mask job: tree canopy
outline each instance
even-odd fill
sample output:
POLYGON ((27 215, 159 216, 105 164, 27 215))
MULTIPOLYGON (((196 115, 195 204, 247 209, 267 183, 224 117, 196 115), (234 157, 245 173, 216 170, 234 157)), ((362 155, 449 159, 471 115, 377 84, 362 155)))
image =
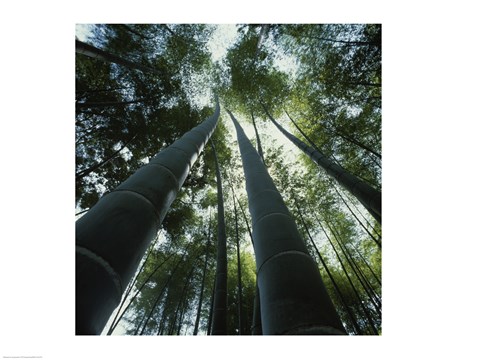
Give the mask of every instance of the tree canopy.
POLYGON ((381 226, 378 216, 371 216, 370 206, 324 168, 290 142, 274 124, 275 122, 311 149, 321 154, 337 167, 354 178, 356 187, 366 186, 380 195, 382 186, 381 115, 381 26, 377 24, 236 24, 236 35, 220 60, 213 60, 213 37, 225 29, 219 25, 187 24, 98 24, 90 27, 88 39, 76 39, 76 119, 76 212, 79 219, 140 168, 214 113, 217 96, 220 109, 219 121, 210 139, 216 146, 205 146, 171 205, 153 242, 148 247, 118 309, 112 315, 103 332, 136 335, 176 335, 211 334, 216 277, 217 229, 221 225, 218 214, 217 181, 221 178, 225 224, 227 269, 226 276, 226 335, 251 334, 254 323, 258 273, 252 235, 252 221, 237 137, 228 112, 234 115, 260 153, 266 168, 294 220, 307 250, 314 262, 345 331, 349 334, 382 334, 381 284, 381 226), (216 158, 219 171, 216 175, 216 158))

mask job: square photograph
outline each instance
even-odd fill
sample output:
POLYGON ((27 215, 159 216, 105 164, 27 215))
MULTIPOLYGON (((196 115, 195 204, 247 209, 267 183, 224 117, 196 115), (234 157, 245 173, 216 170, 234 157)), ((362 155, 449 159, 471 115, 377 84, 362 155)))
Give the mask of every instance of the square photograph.
POLYGON ((75 46, 75 335, 382 335, 382 236, 381 217, 382 163, 382 24, 328 24, 76 24, 75 46))

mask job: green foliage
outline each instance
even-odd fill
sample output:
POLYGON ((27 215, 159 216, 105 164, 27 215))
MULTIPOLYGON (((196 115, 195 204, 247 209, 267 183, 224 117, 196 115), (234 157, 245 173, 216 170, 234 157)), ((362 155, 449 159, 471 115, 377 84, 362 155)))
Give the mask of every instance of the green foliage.
MULTIPOLYGON (((331 239, 377 329, 381 332, 381 315, 375 307, 366 283, 381 297, 381 250, 338 197, 328 176, 303 154, 286 163, 288 150, 274 137, 262 105, 291 132, 303 141, 308 142, 289 120, 286 111, 313 143, 326 155, 377 189, 381 190, 381 26, 376 24, 360 25, 337 24, 319 25, 288 24, 238 25, 238 37, 221 63, 212 64, 207 45, 214 29, 211 25, 102 24, 95 26, 89 43, 112 54, 153 69, 160 73, 148 73, 77 54, 75 65, 76 93, 76 173, 95 167, 91 173, 76 180, 76 203, 78 210, 91 208, 102 195, 112 190, 162 149, 169 145, 212 113, 212 106, 199 106, 197 98, 209 89, 220 98, 221 106, 250 121, 253 112, 259 129, 267 167, 303 234, 308 250, 317 263, 328 292, 349 332, 358 333, 347 310, 351 310, 362 333, 373 333, 371 325, 327 237, 331 239), (339 296, 308 237, 308 231, 342 292, 343 301, 339 296), (293 59, 291 72, 278 65, 278 58, 293 59), (354 270, 348 263, 347 258, 359 268, 354 270), (113 156, 124 145, 124 151, 113 156)), ((200 335, 207 332, 215 270, 216 216, 216 180, 212 153, 208 144, 192 169, 162 225, 161 240, 152 252, 135 285, 135 291, 151 276, 123 319, 128 334, 140 333, 144 325, 144 334, 192 334, 203 276, 203 262, 208 254, 204 296, 200 316, 200 335), (164 265, 155 272, 156 267, 164 261, 164 265)), ((237 145, 224 118, 220 120, 213 137, 219 158, 225 199, 228 267, 228 334, 239 334, 236 248, 232 188, 246 213, 246 220, 237 205, 241 254, 243 323, 242 334, 249 333, 252 319, 255 290, 255 266, 246 221, 250 221, 237 145)), ((357 217, 375 237, 381 239, 381 226, 352 198, 342 192, 357 217)))
POLYGON ((288 78, 286 74, 279 71, 272 66, 272 59, 260 42, 260 37, 255 30, 251 28, 247 32, 233 47, 229 49, 226 59, 230 82, 217 89, 217 93, 221 94, 227 108, 234 111, 248 114, 252 111, 257 114, 261 112, 260 102, 265 103, 275 114, 279 111, 281 102, 283 102, 286 97, 288 90, 287 82, 288 78))
MULTIPOLYGON (((301 231, 308 249, 312 257, 316 259, 326 287, 348 332, 352 334, 368 334, 373 333, 364 311, 359 305, 358 300, 341 266, 339 261, 343 262, 354 285, 362 298, 369 305, 370 301, 361 281, 357 278, 355 271, 349 265, 346 254, 342 252, 338 240, 348 252, 350 262, 355 264, 373 287, 377 294, 381 294, 381 287, 375 278, 380 276, 381 258, 381 252, 376 244, 369 238, 364 229, 360 227, 357 221, 338 198, 333 186, 332 180, 320 173, 318 167, 312 166, 296 168, 284 162, 285 154, 283 148, 274 145, 266 146, 267 162, 270 173, 287 203, 289 210, 296 218, 297 225, 301 231), (309 237, 308 232, 312 236, 315 243, 327 265, 343 296, 342 300, 323 266, 309 237), (358 323, 360 333, 355 328, 345 305, 351 311, 358 323), (326 236, 330 238, 340 257, 339 260, 326 236), (375 275, 371 274, 370 266, 375 275), (347 301, 346 305, 343 300, 347 301)), ((371 315, 378 330, 381 326, 381 316, 372 305, 371 315)), ((351 208, 357 209, 362 206, 348 198, 351 208)), ((380 225, 371 220, 380 234, 380 225)), ((271 144, 270 140, 264 143, 271 144)), ((368 218, 368 214, 362 214, 368 218)))
MULTIPOLYGON (((242 251, 241 254, 240 263, 242 275, 242 297, 241 301, 243 316, 242 327, 241 331, 242 335, 249 335, 252 322, 254 300, 256 285, 256 267, 254 258, 252 254, 248 252, 242 251)), ((239 335, 239 313, 238 311, 239 295, 237 283, 237 269, 238 265, 236 256, 231 256, 229 259, 228 276, 228 292, 227 296, 228 302, 228 309, 227 330, 229 335, 239 335)))
POLYGON ((110 161, 95 170, 95 175, 76 180, 76 203, 81 208, 92 207, 97 198, 115 187, 164 147, 172 143, 187 131, 205 119, 206 115, 211 113, 211 108, 197 109, 189 99, 192 95, 183 84, 209 64, 209 55, 204 48, 209 33, 204 25, 193 25, 177 26, 172 30, 160 25, 97 25, 92 38, 93 43, 106 51, 126 59, 160 71, 160 74, 143 73, 137 70, 80 55, 76 56, 76 84, 77 104, 104 104, 108 102, 122 102, 139 101, 127 105, 113 106, 77 107, 76 130, 76 164, 78 173, 109 158, 115 148, 129 143, 124 153, 116 156, 115 162, 110 161), (100 182, 102 187, 94 186, 100 182))

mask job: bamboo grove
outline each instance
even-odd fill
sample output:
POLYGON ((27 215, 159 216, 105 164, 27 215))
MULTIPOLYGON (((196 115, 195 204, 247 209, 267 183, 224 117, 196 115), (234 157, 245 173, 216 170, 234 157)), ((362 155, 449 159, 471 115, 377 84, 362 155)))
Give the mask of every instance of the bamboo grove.
POLYGON ((76 179, 76 335, 272 335, 379 335, 382 329, 381 222, 381 26, 376 24, 280 25, 235 25, 236 34, 222 55, 214 56, 212 44, 225 27, 199 24, 99 24, 90 26, 88 39, 76 39, 76 179))

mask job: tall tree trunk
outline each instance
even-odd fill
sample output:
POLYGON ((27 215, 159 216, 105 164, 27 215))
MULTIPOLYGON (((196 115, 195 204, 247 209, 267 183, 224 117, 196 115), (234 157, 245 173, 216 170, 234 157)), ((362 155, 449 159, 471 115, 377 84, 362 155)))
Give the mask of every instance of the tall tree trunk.
POLYGON ((198 331, 201 313, 202 304, 203 300, 203 295, 205 283, 206 274, 208 261, 208 257, 210 245, 211 220, 211 216, 209 219, 209 223, 207 239, 207 244, 205 254, 205 259, 202 278, 202 282, 199 297, 199 301, 197 310, 197 314, 195 323, 193 335, 197 335, 198 331))
MULTIPOLYGON (((320 149, 310 138, 298 125, 291 117, 286 110, 284 110, 288 117, 294 125, 296 128, 302 135, 305 138, 312 148, 314 148, 317 152, 322 153, 320 149)), ((342 167, 341 163, 336 158, 333 153, 332 155, 331 153, 331 159, 332 157, 334 164, 335 162, 338 166, 342 167)), ((359 178, 363 180, 368 183, 368 181, 362 177, 359 178)))
POLYGON ((119 90, 126 90, 132 88, 129 86, 125 87, 123 86, 121 87, 106 88, 100 89, 96 89, 80 90, 76 90, 76 95, 78 95, 78 97, 83 97, 89 94, 96 94, 104 92, 111 92, 119 90))
POLYGON ((242 294, 242 290, 241 259, 240 255, 239 236, 239 232, 238 223, 237 210, 235 200, 234 203, 234 208, 235 230, 236 240, 237 262, 237 280, 238 296, 237 300, 238 304, 238 317, 239 335, 243 335, 243 325, 244 323, 242 302, 243 298, 242 294))
POLYGON ((167 305, 165 301, 163 307, 162 311, 162 315, 159 321, 159 327, 157 333, 157 335, 163 335, 164 333, 166 322, 167 312, 165 308, 167 305))
POLYGON ((259 156, 233 115, 227 110, 236 128, 245 176, 250 211, 252 219, 254 244, 257 270, 257 276, 260 299, 263 334, 346 334, 343 326, 326 291, 315 263, 310 256, 290 214, 259 156))
POLYGON ((254 245, 252 233, 249 223, 248 218, 243 207, 240 202, 236 196, 232 185, 231 184, 231 188, 234 199, 239 206, 246 224, 247 230, 253 247, 253 245, 254 245))
POLYGON ((215 293, 215 281, 212 287, 212 291, 210 299, 210 307, 208 320, 207 329, 207 335, 211 335, 212 324, 213 312, 213 308, 215 293))
POLYGON ((111 335, 111 334, 118 323, 119 322, 116 322, 122 308, 133 288, 138 279, 139 276, 142 272, 145 267, 154 247, 157 242, 159 237, 158 238, 158 234, 155 240, 152 244, 151 244, 146 257, 140 268, 137 272, 136 276, 131 280, 127 289, 123 295, 123 299, 119 306, 115 316, 109 329, 107 333, 107 335, 111 335))
POLYGON ((261 312, 260 298, 258 286, 258 279, 257 277, 256 286, 255 285, 256 289, 254 300, 253 313, 251 332, 252 335, 263 335, 262 331, 261 312))
POLYGON ((294 202, 302 224, 323 266, 327 274, 337 293, 340 300, 344 307, 357 334, 362 334, 362 330, 360 328, 356 319, 344 298, 344 297, 337 283, 331 273, 324 259, 315 243, 307 225, 304 219, 300 208, 295 198, 294 202))
POLYGON ((368 263, 364 257, 360 252, 358 249, 355 249, 356 252, 362 260, 365 265, 366 265, 370 272, 373 276, 379 285, 382 286, 381 280, 379 278, 368 263))
MULTIPOLYGON (((350 142, 356 145, 369 153, 373 154, 375 156, 380 159, 382 158, 381 155, 370 147, 358 141, 351 137, 346 135, 339 131, 334 131, 337 135, 341 137, 345 140, 350 142)), ((376 161, 376 165, 380 167, 380 165, 376 161)))
MULTIPOLYGON (((323 154, 322 152, 315 144, 302 130, 290 116, 286 110, 285 111, 286 113, 289 118, 294 125, 304 137, 310 145, 310 146, 314 148, 318 153, 323 154)), ((371 181, 359 175, 356 175, 357 177, 374 188, 376 186, 371 181)), ((333 163, 337 164, 342 169, 342 165, 334 155, 335 154, 331 154, 331 158, 333 159, 333 163)), ((335 135, 337 133, 333 132, 331 132, 335 135)), ((348 171, 344 169, 347 173, 348 171)))
MULTIPOLYGON (((257 280, 255 286, 256 290, 254 300, 253 310, 252 323, 250 330, 252 335, 262 335, 261 317, 260 302, 257 280)), ((232 185, 230 183, 234 199, 238 204, 242 213, 247 229, 251 242, 252 246, 254 246, 254 242, 251 229, 249 223, 248 219, 242 205, 236 197, 234 190, 232 185)))
POLYGON ((375 308, 379 316, 381 315, 381 302, 379 298, 374 292, 373 296, 371 292, 373 289, 369 283, 364 281, 365 277, 362 277, 363 273, 359 269, 345 244, 343 244, 339 234, 335 230, 333 226, 331 226, 326 220, 326 223, 330 230, 336 240, 339 247, 344 256, 344 258, 347 262, 352 270, 359 283, 364 290, 364 292, 369 299, 371 303, 375 308))
POLYGON ((224 205, 221 176, 216 151, 213 142, 211 142, 214 156, 217 181, 218 224, 217 254, 215 284, 215 291, 212 326, 212 335, 227 335, 227 262, 226 239, 226 235, 224 211, 224 205))
POLYGON ((145 101, 147 99, 136 99, 138 100, 126 101, 116 101, 94 102, 77 102, 75 105, 77 111, 87 108, 94 108, 115 107, 121 107, 133 104, 141 103, 145 101))
MULTIPOLYGON (((371 303, 375 308, 379 317, 381 317, 382 311, 382 302, 377 292, 373 287, 370 282, 365 275, 363 270, 357 263, 357 262, 348 251, 348 255, 353 266, 357 270, 355 270, 358 274, 357 276, 359 280, 364 288, 366 293, 370 299, 371 303)), ((342 245, 347 249, 346 245, 342 245)))
POLYGON ((158 74, 159 75, 164 75, 161 71, 124 59, 116 55, 112 54, 108 52, 95 47, 89 44, 76 40, 75 43, 75 47, 76 53, 81 54, 97 59, 118 64, 125 67, 142 71, 142 72, 158 74))
POLYGON ((81 211, 75 214, 75 216, 78 216, 84 213, 89 211, 89 208, 86 209, 81 211))
POLYGON ((263 163, 265 164, 265 160, 264 158, 263 151, 260 138, 259 135, 256 125, 255 119, 253 113, 253 111, 251 111, 252 120, 254 128, 255 133, 256 135, 257 149, 263 163))
POLYGON ((306 134, 298 125, 289 114, 286 110, 285 108, 284 110, 287 116, 294 125, 296 128, 309 143, 312 147, 314 147, 317 151, 321 152, 320 150, 315 144, 306 134))
POLYGON ((192 278, 193 273, 196 267, 195 261, 185 280, 179 300, 177 306, 175 313, 174 318, 171 325, 170 334, 173 335, 174 329, 177 321, 177 317, 179 318, 179 326, 181 327, 182 312, 180 315, 180 317, 178 317, 178 314, 180 310, 181 306, 185 300, 185 294, 188 287, 192 278))
MULTIPOLYGON (((330 127, 331 128, 327 128, 330 133, 334 135, 337 135, 341 137, 345 140, 350 142, 373 154, 379 158, 381 159, 381 155, 380 154, 369 147, 358 141, 348 136, 342 132, 336 129, 336 127, 331 123, 329 123, 330 127)), ((286 110, 284 110, 288 117, 294 125, 311 145, 311 146, 315 147, 316 150, 319 151, 318 149, 313 143, 301 129, 298 125, 291 117, 286 110)))
POLYGON ((353 201, 349 198, 348 194, 344 193, 347 197, 353 207, 360 215, 364 221, 367 225, 367 226, 371 228, 373 232, 377 235, 378 239, 376 240, 380 241, 382 237, 381 235, 375 228, 368 220, 358 208, 353 201))
POLYGON ((318 223, 320 227, 326 236, 327 239, 335 253, 337 258, 346 277, 356 297, 358 302, 362 309, 365 315, 374 334, 378 335, 378 332, 369 311, 365 306, 357 290, 346 269, 340 256, 328 234, 319 221, 318 223))
POLYGON ((219 115, 219 107, 217 98, 216 108, 213 115, 177 140, 173 144, 157 154, 148 164, 142 167, 114 190, 101 198, 95 206, 76 222, 76 334, 100 334, 110 315, 120 302, 125 288, 134 274, 142 257, 151 241, 155 237, 166 214, 198 156, 215 129, 219 115))
MULTIPOLYGON (((111 335, 113 331, 120 321, 135 299, 141 292, 145 286, 157 271, 172 257, 174 253, 171 253, 167 258, 155 267, 155 268, 149 275, 142 284, 137 290, 127 305, 122 312, 118 317, 116 316, 107 334, 107 335, 111 335)), ((122 304, 119 308, 119 312, 123 305, 123 301, 122 304)))
POLYGON ((372 239, 381 250, 381 242, 376 238, 373 235, 362 222, 353 211, 348 204, 344 198, 338 190, 335 185, 332 184, 334 189, 339 197, 340 197, 342 201, 352 215, 366 232, 372 239))
MULTIPOLYGON (((356 145, 369 153, 375 156, 381 160, 381 154, 377 152, 370 147, 366 145, 346 134, 342 131, 330 121, 327 121, 328 127, 324 126, 325 129, 333 135, 336 135, 353 144, 356 145)), ((377 166, 381 167, 380 164, 379 165, 376 161, 377 166)), ((291 118, 292 122, 294 121, 291 118)))
MULTIPOLYGON (((180 259, 176 264, 174 268, 167 279, 162 288, 153 305, 150 310, 142 328, 139 334, 143 335, 144 332, 148 324, 148 323, 154 312, 164 293, 172 279, 179 267, 184 261, 187 252, 186 250, 180 259)), ((136 336, 138 332, 138 328, 135 334, 136 336)))
POLYGON ((350 86, 358 86, 375 87, 380 87, 382 86, 381 83, 374 83, 368 82, 357 81, 353 82, 348 82, 344 83, 345 85, 350 86))
MULTIPOLYGON (((188 307, 188 300, 185 296, 183 303, 182 309, 180 314, 178 327, 176 335, 180 335, 181 329, 183 325, 183 322, 185 317, 185 313, 188 307)), ((186 331, 187 332, 189 327, 188 324, 187 324, 184 335, 186 335, 186 331)))
POLYGON ((381 193, 355 176, 351 174, 341 167, 333 162, 320 152, 307 145, 303 142, 285 130, 269 113, 263 102, 262 105, 267 115, 274 124, 285 136, 308 156, 318 165, 323 168, 326 172, 336 180, 359 200, 379 223, 381 223, 381 193))

